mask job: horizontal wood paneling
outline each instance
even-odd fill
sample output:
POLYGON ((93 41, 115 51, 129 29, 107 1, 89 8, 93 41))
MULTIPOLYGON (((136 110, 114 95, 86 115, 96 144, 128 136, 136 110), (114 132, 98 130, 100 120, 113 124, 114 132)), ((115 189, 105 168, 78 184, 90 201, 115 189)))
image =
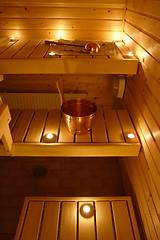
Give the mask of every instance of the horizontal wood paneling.
POLYGON ((138 158, 124 158, 120 160, 122 173, 127 194, 132 195, 141 227, 142 239, 160 239, 160 204, 160 193, 159 189, 160 179, 160 141, 160 99, 159 101, 160 89, 159 81, 160 77, 160 60, 159 56, 160 44, 159 26, 160 22, 160 17, 159 13, 160 5, 159 1, 142 1, 129 0, 127 3, 127 7, 126 20, 124 28, 124 41, 129 48, 137 55, 140 61, 138 72, 136 76, 127 79, 127 86, 123 102, 118 102, 122 107, 128 109, 142 144, 142 148, 138 158))
POLYGON ((60 35, 65 39, 79 39, 98 40, 104 39, 112 40, 121 39, 121 35, 122 31, 124 13, 125 9, 124 0, 120 1, 105 1, 105 4, 101 3, 80 3, 64 2, 63 4, 58 2, 54 3, 46 2, 39 2, 39 4, 35 2, 19 3, 19 6, 15 6, 15 2, 0 4, 0 16, 1 14, 0 24, 1 34, 11 36, 13 35, 19 38, 26 38, 57 39, 60 35))
POLYGON ((95 102, 99 105, 106 105, 112 108, 114 100, 113 95, 111 90, 112 88, 113 76, 101 75, 57 75, 59 74, 51 75, 42 74, 44 75, 37 74, 35 75, 24 74, 22 75, 13 75, 4 75, 4 81, 0 82, 0 92, 35 92, 56 93, 57 91, 56 82, 57 78, 62 80, 64 93, 83 93, 87 94, 87 98, 95 102))
POLYGON ((7 18, 34 18, 32 17, 39 19, 46 19, 48 18, 53 19, 53 16, 55 19, 68 18, 83 19, 94 19, 103 19, 101 20, 108 19, 123 19, 124 9, 123 7, 118 9, 113 7, 114 8, 96 8, 98 9, 91 8, 87 8, 83 7, 79 8, 73 7, 67 8, 69 7, 38 7, 40 6, 32 7, 3 7, 0 6, 1 16, 4 20, 7 18))

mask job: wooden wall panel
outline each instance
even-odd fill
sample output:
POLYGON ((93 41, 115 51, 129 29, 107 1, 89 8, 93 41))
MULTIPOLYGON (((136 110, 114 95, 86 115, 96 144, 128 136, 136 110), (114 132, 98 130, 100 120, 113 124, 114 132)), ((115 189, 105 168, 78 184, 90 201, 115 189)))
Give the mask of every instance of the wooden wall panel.
POLYGON ((128 0, 127 3, 126 19, 124 27, 124 35, 123 39, 126 44, 139 59, 140 61, 137 75, 133 77, 128 77, 125 95, 123 101, 119 101, 117 106, 121 106, 121 108, 127 108, 130 114, 142 144, 142 148, 138 158, 124 158, 120 159, 121 171, 122 169, 124 183, 127 194, 131 195, 134 200, 135 207, 141 228, 142 239, 160 239, 160 193, 159 189, 160 179, 160 144, 159 140, 160 134, 160 102, 159 98, 160 94, 160 87, 159 83, 160 75, 160 60, 159 56, 160 46, 160 36, 159 32, 160 16, 159 12, 160 6, 160 1, 142 1, 128 0))
POLYGON ((42 75, 38 74, 32 75, 26 74, 28 75, 23 74, 23 75, 4 75, 4 81, 0 82, 0 92, 34 92, 56 93, 58 92, 56 86, 56 81, 59 77, 62 80, 64 93, 83 93, 87 94, 87 98, 95 102, 99 105, 105 105, 112 106, 114 100, 112 90, 112 84, 114 76, 98 75, 57 75, 59 74, 51 75, 53 74, 47 75, 46 74, 42 75))
POLYGON ((13 35, 19 38, 52 39, 58 39, 59 35, 65 39, 77 39, 100 40, 115 40, 121 39, 122 35, 123 21, 125 9, 124 0, 108 1, 93 2, 88 3, 81 1, 81 3, 63 1, 63 3, 58 2, 52 3, 49 1, 40 2, 28 1, 25 4, 20 1, 18 5, 14 1, 10 2, 5 2, 0 4, 0 11, 1 15, 0 24, 1 34, 6 35, 12 36, 13 35))

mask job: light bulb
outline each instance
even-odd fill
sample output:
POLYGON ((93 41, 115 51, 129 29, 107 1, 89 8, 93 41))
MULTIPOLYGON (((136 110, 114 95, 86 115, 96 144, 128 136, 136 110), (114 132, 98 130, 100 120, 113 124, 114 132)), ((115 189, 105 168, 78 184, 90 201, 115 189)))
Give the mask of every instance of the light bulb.
POLYGON ((48 53, 51 57, 52 56, 56 55, 56 53, 52 51, 48 53))
POLYGON ((43 137, 43 140, 41 140, 45 143, 51 143, 56 142, 57 137, 56 136, 56 135, 52 133, 47 133, 49 134, 45 134, 43 137))
POLYGON ((52 139, 54 135, 52 133, 48 133, 46 136, 47 139, 52 139))
POLYGON ((90 206, 86 205, 84 205, 83 210, 85 213, 89 213, 91 209, 90 206))
POLYGON ((132 133, 130 133, 127 135, 129 139, 134 139, 135 137, 136 136, 132 133))
POLYGON ((135 55, 131 52, 130 51, 127 55, 127 56, 131 56, 130 57, 135 55))

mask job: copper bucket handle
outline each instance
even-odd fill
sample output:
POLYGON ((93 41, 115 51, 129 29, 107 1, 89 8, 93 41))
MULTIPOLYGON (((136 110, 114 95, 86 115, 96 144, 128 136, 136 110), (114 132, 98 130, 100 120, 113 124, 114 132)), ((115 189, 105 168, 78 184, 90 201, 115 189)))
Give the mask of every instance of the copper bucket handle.
POLYGON ((61 79, 58 79, 56 80, 56 84, 60 97, 61 106, 65 101, 65 98, 63 93, 62 80, 61 79))

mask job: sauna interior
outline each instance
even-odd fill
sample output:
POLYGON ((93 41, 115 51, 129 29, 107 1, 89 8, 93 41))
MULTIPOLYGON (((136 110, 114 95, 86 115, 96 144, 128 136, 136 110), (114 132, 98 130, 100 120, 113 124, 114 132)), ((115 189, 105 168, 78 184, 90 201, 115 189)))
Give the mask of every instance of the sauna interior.
POLYGON ((0 136, 1 140, 0 147, 0 240, 69 239, 88 240, 119 239, 123 240, 138 239, 156 240, 160 239, 160 100, 160 0, 154 0, 58 0, 0 0, 0 136), (91 132, 84 135, 72 135, 64 127, 60 112, 60 102, 56 84, 57 79, 63 84, 63 91, 66 99, 81 97, 89 99, 97 104, 98 110, 91 132), (43 222, 47 209, 62 209, 60 215, 62 223, 59 230, 49 233, 47 239, 41 225, 40 234, 34 231, 39 209, 43 212, 43 222), (69 218, 69 211, 77 211, 76 204, 80 207, 85 200, 90 202, 96 208, 95 219, 87 218, 83 221, 82 216, 69 218), (65 43, 82 45, 89 42, 95 42, 103 45, 104 51, 97 53, 87 53, 80 47, 76 49, 65 43), (55 143, 43 143, 43 136, 48 126, 56 133, 57 138, 55 143), (27 223, 23 224, 26 208, 34 210, 27 223), (111 219, 113 232, 109 234, 104 226, 107 224, 106 216, 111 219), (65 44, 58 47, 44 41, 56 41, 65 44), (111 211, 111 215, 105 215, 104 207, 111 211), (126 134, 134 133, 134 139, 129 139, 126 134), (131 226, 127 226, 127 218, 131 218, 131 226), (130 212, 125 218, 126 208, 130 212), (52 207, 52 202, 60 204, 52 207), (56 234, 54 238, 50 238, 52 234, 56 234), (36 130, 39 126, 41 133, 36 130), (34 97, 36 102, 32 106, 34 97), (114 48, 107 47, 113 44, 114 48))

